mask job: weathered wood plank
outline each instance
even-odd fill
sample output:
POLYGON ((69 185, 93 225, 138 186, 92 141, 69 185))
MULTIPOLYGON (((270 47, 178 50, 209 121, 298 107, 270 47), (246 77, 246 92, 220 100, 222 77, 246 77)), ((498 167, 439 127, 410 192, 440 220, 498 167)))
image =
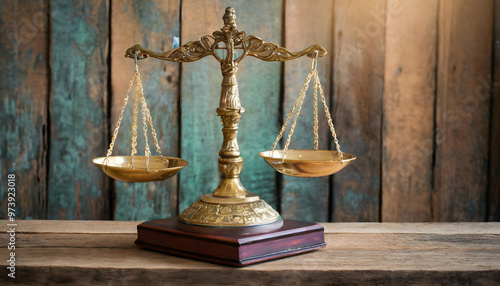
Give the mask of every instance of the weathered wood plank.
MULTIPOLYGON (((267 285, 324 284, 381 284, 398 285, 411 283, 416 284, 498 284, 500 280, 500 223, 391 223, 387 224, 361 223, 346 224, 334 223, 323 224, 327 230, 326 238, 328 246, 324 249, 306 254, 238 269, 176 257, 142 249, 126 243, 135 222, 59 221, 53 221, 45 227, 46 221, 20 221, 18 235, 20 242, 16 248, 17 265, 15 282, 25 285, 38 285, 42 283, 85 284, 106 285, 112 283, 134 285, 164 281, 175 284, 229 285, 240 281, 244 285, 263 284, 267 285), (103 237, 102 243, 97 241, 96 237, 103 237), (118 230, 123 230, 122 236, 118 230)), ((1 247, 0 256, 8 257, 8 249, 1 247)), ((4 274, 0 279, 3 283, 12 281, 4 274)), ((1 260, 0 267, 6 267, 8 262, 1 260)), ((0 221, 0 227, 4 230, 5 221, 0 221)))
MULTIPOLYGON (((496 234, 500 235, 500 223, 494 222, 459 222, 455 223, 320 223, 325 229, 325 233, 330 234, 348 233, 355 234, 428 234, 451 235, 462 234, 466 235, 473 234, 496 234)), ((53 234, 57 233, 61 234, 92 235, 106 235, 119 234, 124 235, 137 234, 137 226, 143 221, 87 221, 69 220, 65 221, 51 220, 18 220, 17 233, 24 234, 53 234)), ((9 229, 7 220, 0 220, 0 232, 5 232, 9 229)), ((0 239, 5 239, 3 235, 0 239)), ((82 237, 82 241, 86 240, 82 237)))
MULTIPOLYGON (((415 241, 415 234, 419 234, 418 239, 427 243, 415 247, 419 249, 425 249, 432 242, 432 248, 455 247, 477 247, 475 240, 482 235, 500 235, 500 223, 386 223, 382 224, 374 223, 357 223, 353 224, 337 223, 322 223, 327 235, 327 243, 336 248, 366 248, 368 240, 371 248, 403 248, 411 241, 415 241), (461 238, 455 237, 451 243, 445 239, 434 239, 438 235, 460 235, 461 238), (385 239, 380 239, 378 235, 387 235, 385 239), (456 245, 459 240, 461 245, 456 245)), ((52 247, 86 247, 99 248, 103 247, 116 248, 127 248, 132 246, 137 236, 137 225, 142 222, 128 221, 27 221, 20 220, 16 229, 16 245, 23 248, 52 247)), ((0 247, 5 248, 8 242, 8 236, 0 236, 0 247)), ((0 223, 0 232, 6 232, 9 228, 5 220, 0 223)), ((481 245, 487 248, 491 246, 492 241, 488 240, 488 244, 481 245)))
MULTIPOLYGON (((24 248, 31 247, 87 247, 91 246, 96 248, 105 247, 132 247, 137 236, 137 225, 142 222, 130 221, 81 221, 69 220, 65 221, 53 220, 17 220, 16 233, 16 247, 20 247, 24 248)), ((2 235, 0 238, 0 248, 6 248, 9 241, 9 235, 2 235)), ((4 233, 12 227, 7 225, 8 221, 3 221, 0 230, 4 233)))
POLYGON ((462 222, 460 223, 382 223, 321 223, 325 229, 325 233, 331 234, 336 233, 369 234, 375 234, 379 233, 388 234, 422 234, 445 235, 453 235, 496 234, 500 234, 500 223, 495 223, 462 222))
MULTIPOLYGON (((17 233, 44 233, 48 234, 52 233, 71 234, 69 233, 82 234, 86 233, 91 234, 137 234, 137 225, 143 221, 94 221, 72 220, 67 220, 63 221, 57 220, 16 220, 17 227, 17 233)), ((9 228, 7 220, 1 220, 0 231, 5 233, 9 228)))
MULTIPOLYGON (((182 138, 181 157, 191 163, 180 175, 179 208, 180 212, 205 193, 210 193, 216 188, 219 181, 218 162, 218 152, 221 148, 222 138, 220 120, 216 114, 220 96, 220 86, 222 79, 219 63, 212 58, 206 58, 194 63, 182 64, 182 138)), ((278 131, 280 71, 280 64, 259 62, 255 59, 247 58, 242 61, 238 75, 239 92, 242 105, 246 110, 240 121, 239 132, 239 143, 241 155, 245 161, 241 177, 242 182, 250 192, 255 192, 273 206, 277 204, 275 173, 265 165, 264 161, 257 156, 257 152, 265 150, 272 142, 274 134, 278 131)), ((258 35, 268 41, 279 41, 281 30, 280 19, 281 1, 210 1, 192 0, 182 2, 182 39, 183 43, 198 39, 202 36, 220 29, 223 23, 221 18, 227 5, 235 8, 238 28, 250 34, 258 35)))
MULTIPOLYGON (((285 34, 284 44, 289 50, 299 51, 313 44, 318 44, 324 47, 329 53, 324 57, 318 59, 318 73, 326 98, 330 93, 330 79, 332 52, 332 21, 333 1, 325 0, 306 1, 294 0, 286 0, 285 5, 285 34)), ((281 216, 290 219, 299 219, 305 221, 328 221, 329 177, 315 178, 299 178, 288 176, 282 176, 281 201, 281 216)), ((284 63, 284 78, 283 122, 291 109, 311 68, 311 59, 307 57, 284 63)), ((289 149, 314 149, 313 118, 313 81, 312 79, 290 144, 289 149)), ((330 135, 320 98, 318 99, 319 129, 319 149, 327 149, 330 135)), ((282 147, 286 141, 290 127, 289 126, 282 137, 282 147)))
MULTIPOLYGON (((28 248, 51 247, 57 247, 61 248, 66 247, 70 248, 75 247, 86 247, 91 244, 95 248, 119 248, 132 247, 134 246, 134 242, 137 238, 137 234, 112 234, 98 235, 94 234, 90 235, 80 234, 80 233, 71 235, 56 233, 51 233, 49 234, 46 233, 42 234, 18 235, 16 242, 17 247, 28 248)), ((7 248, 8 244, 7 240, 4 241, 0 240, 0 244, 3 248, 7 248)))
MULTIPOLYGON (((260 152, 270 149, 278 133, 281 115, 280 104, 282 63, 266 62, 250 57, 242 61, 238 75, 238 80, 241 104, 246 110, 240 121, 238 137, 241 155, 244 159, 244 166, 240 177, 242 183, 249 192, 256 193, 274 208, 278 209, 278 190, 277 181, 278 173, 271 169, 264 160, 257 155, 260 152)), ((228 1, 222 2, 222 8, 230 6, 236 9, 238 27, 249 35, 256 35, 266 41, 281 44, 282 32, 282 1, 268 1, 264 0, 254 1, 243 1, 238 2, 228 1)))
POLYGON ((7 192, 8 174, 14 174, 16 178, 16 217, 21 218, 30 218, 41 219, 46 218, 47 204, 47 172, 46 168, 48 147, 47 142, 48 123, 47 108, 49 88, 47 58, 48 60, 48 4, 43 1, 0 1, 0 17, 2 21, 0 41, 1 64, 0 75, 0 88, 2 100, 0 102, 0 202, 0 217, 6 218, 8 198, 7 192))
MULTIPOLYGON (((462 285, 496 285, 498 281, 499 270, 462 271, 448 270, 437 271, 433 270, 417 271, 404 270, 396 271, 372 270, 368 269, 358 270, 342 269, 329 271, 300 269, 294 270, 281 269, 274 271, 257 269, 241 270, 227 267, 223 268, 192 269, 191 264, 196 263, 189 261, 188 268, 182 269, 187 266, 182 264, 178 268, 166 269, 143 269, 132 266, 128 268, 115 268, 115 266, 96 268, 73 266, 61 268, 57 267, 37 267, 27 266, 19 269, 15 282, 2 276, 0 280, 8 285, 15 283, 21 283, 25 285, 41 285, 39 283, 77 285, 105 285, 114 284, 139 285, 165 283, 173 285, 234 285, 326 285, 362 284, 367 285, 404 285, 408 284, 433 285, 451 284, 462 285), (238 276, 234 277, 237 270, 238 276)), ((341 252, 342 256, 334 261, 341 264, 343 260, 349 260, 349 253, 341 252)), ((172 264, 181 262, 182 258, 172 258, 172 264)), ((396 261, 403 264, 406 258, 400 258, 396 261)), ((376 255, 377 260, 385 260, 381 255, 376 255)), ((421 253, 415 253, 407 258, 411 259, 421 253)), ((79 253, 65 252, 66 255, 74 255, 79 253)), ((142 264, 143 260, 131 260, 142 264)), ((129 259, 128 255, 123 259, 129 259)), ((155 259, 161 260, 161 256, 155 259)), ((105 251, 103 255, 109 254, 105 251)), ((39 253, 43 255, 47 253, 39 253)))
MULTIPOLYGON (((489 175, 489 187, 488 206, 487 221, 500 221, 500 179, 500 149, 500 126, 500 0, 495 0, 494 19, 493 59, 493 89, 491 103, 490 143, 489 166, 490 164, 489 175)), ((475 93, 485 95, 490 92, 490 87, 482 85, 481 88, 476 88, 475 93)))
MULTIPOLYGON (((221 127, 215 111, 219 102, 221 76, 218 63, 214 58, 208 57, 194 63, 182 64, 181 87, 182 93, 181 110, 182 117, 181 130, 181 158, 189 162, 189 166, 183 169, 180 175, 179 188, 179 211, 181 212, 203 194, 212 192, 217 186, 219 177, 217 163, 218 151, 222 142, 219 132, 221 127)), ((209 34, 221 27, 221 20, 219 16, 223 8, 220 3, 193 0, 189 1, 182 1, 182 14, 181 45, 198 39, 204 35, 209 34)))
MULTIPOLYGON (((112 117, 111 124, 113 129, 119 116, 124 97, 134 68, 134 61, 124 58, 125 50, 135 44, 140 44, 147 49, 159 51, 166 51, 172 49, 174 38, 178 41, 180 34, 180 1, 176 0, 163 1, 135 0, 112 2, 111 14, 111 50, 112 117)), ((179 76, 180 64, 152 59, 138 62, 144 89, 144 92, 163 155, 174 157, 179 157, 179 76)), ((115 192, 114 219, 119 220, 148 220, 168 217, 177 215, 177 196, 178 176, 164 181, 145 183, 128 183, 116 181, 114 186, 115 192)), ((131 113, 127 111, 115 144, 116 148, 114 155, 129 155, 131 150, 132 126, 131 113)), ((137 150, 139 155, 144 155, 144 141, 143 136, 141 132, 138 136, 138 145, 137 150)), ((156 155, 156 149, 153 144, 152 136, 148 139, 152 153, 156 155)), ((133 100, 129 100, 128 110, 133 108, 133 100)))
POLYGON ((52 87, 50 105, 51 126, 49 184, 48 218, 53 219, 105 219, 110 217, 109 206, 108 181, 101 171, 90 162, 92 158, 102 156, 106 147, 107 89, 108 69, 107 65, 108 49, 108 0, 92 0, 84 2, 53 1, 51 5, 51 69, 52 87))
POLYGON ((358 158, 352 164, 334 176, 333 185, 333 221, 379 221, 381 174, 380 164, 381 156, 381 144, 382 96, 384 84, 384 34, 386 13, 395 13, 389 11, 383 1, 375 1, 354 0, 350 1, 336 1, 334 22, 335 47, 333 81, 335 85, 332 104, 332 109, 342 151, 355 154, 358 158))
MULTIPOLYGON (((339 269, 363 270, 367 267, 372 270, 443 270, 466 270, 462 259, 467 258, 471 260, 467 267, 471 270, 491 270, 498 269, 500 243, 497 235, 457 235, 452 239, 441 236, 432 235, 390 234, 367 234, 361 235, 347 234, 327 235, 327 248, 304 255, 291 257, 277 261, 260 264, 246 268, 258 269, 271 271, 281 269, 312 269, 325 271, 339 269), (389 256, 388 259, 376 261, 385 254, 389 256), (350 261, 346 261, 349 251, 352 252, 350 261), (411 261, 415 258, 420 254, 422 258, 411 261), (481 239, 481 243, 475 242, 474 239, 481 239), (440 256, 434 263, 429 259, 435 259, 440 256), (340 256, 335 257, 336 251, 340 256), (442 257, 445 253, 450 256, 442 257), (365 255, 365 260, 360 259, 365 255), (404 260, 408 263, 401 264, 404 260)), ((41 266, 43 262, 41 254, 45 254, 45 267, 56 267, 67 266, 128 268, 135 264, 142 268, 155 268, 168 269, 181 267, 172 264, 173 256, 162 254, 149 255, 149 251, 142 250, 131 242, 128 246, 102 248, 98 246, 90 247, 68 247, 64 246, 40 247, 16 247, 16 253, 19 253, 19 264, 25 266, 41 266), (121 259, 119 251, 124 252, 121 259), (66 259, 73 256, 78 259, 66 259), (68 255, 72 253, 78 255, 68 255)), ((216 269, 221 266, 195 262, 184 259, 184 266, 198 268, 202 267, 216 269)), ((7 253, 5 247, 0 253, 7 253)), ((1 262, 2 267, 7 262, 1 262)))
POLYGON ((438 62, 438 74, 436 108, 436 129, 435 133, 436 143, 434 177, 434 221, 484 221, 486 217, 486 202, 489 125, 489 96, 476 95, 474 91, 486 81, 488 86, 490 81, 493 26, 493 1, 486 1, 475 2, 459 0, 455 1, 442 0, 439 7, 438 62))
MULTIPOLYGON (((179 211, 181 212, 203 194, 212 192, 217 186, 219 178, 217 163, 218 153, 222 141, 219 131, 221 127, 215 111, 219 102, 221 76, 218 63, 215 59, 209 57, 194 63, 182 64, 181 88, 182 100, 181 106, 182 122, 181 158, 188 161, 190 165, 184 169, 180 175, 179 190, 179 211)), ((219 16, 224 8, 220 3, 192 0, 182 2, 182 14, 181 45, 199 39, 202 35, 210 34, 221 27, 221 20, 219 16)))
POLYGON ((437 21, 438 1, 398 0, 389 0, 387 6, 395 10, 387 14, 385 38, 385 66, 383 106, 382 159, 382 221, 386 222, 393 221, 431 221, 433 145, 434 125, 435 81, 437 42, 437 21))

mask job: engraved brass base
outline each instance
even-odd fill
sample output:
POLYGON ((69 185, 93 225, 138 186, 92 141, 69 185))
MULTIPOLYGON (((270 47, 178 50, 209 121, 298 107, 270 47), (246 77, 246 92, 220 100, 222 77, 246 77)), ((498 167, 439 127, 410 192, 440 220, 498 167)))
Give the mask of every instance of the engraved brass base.
POLYGON ((236 197, 220 197, 210 194, 203 195, 200 200, 196 201, 182 212, 179 218, 182 222, 188 224, 217 227, 237 227, 254 226, 270 224, 280 220, 280 214, 255 194, 250 193, 246 196, 236 197))

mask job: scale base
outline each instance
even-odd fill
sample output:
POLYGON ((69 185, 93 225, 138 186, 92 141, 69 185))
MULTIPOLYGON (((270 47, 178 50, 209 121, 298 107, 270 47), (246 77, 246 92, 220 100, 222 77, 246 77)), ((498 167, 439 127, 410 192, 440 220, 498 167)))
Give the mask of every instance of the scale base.
POLYGON ((290 220, 281 220, 272 224, 250 227, 221 228, 189 225, 181 222, 176 218, 168 218, 144 222, 138 226, 138 239, 134 242, 141 247, 176 255, 227 265, 239 267, 298 254, 325 247, 323 227, 319 224, 290 220))

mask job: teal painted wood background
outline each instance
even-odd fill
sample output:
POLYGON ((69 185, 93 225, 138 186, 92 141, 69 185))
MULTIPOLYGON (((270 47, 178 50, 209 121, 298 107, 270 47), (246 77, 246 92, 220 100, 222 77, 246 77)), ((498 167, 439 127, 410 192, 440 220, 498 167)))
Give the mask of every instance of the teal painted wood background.
MULTIPOLYGON (((174 216, 203 194, 211 192, 218 184, 217 156, 222 140, 221 125, 215 111, 219 101, 221 76, 219 64, 210 57, 193 63, 181 64, 148 59, 139 63, 148 102, 164 154, 181 157, 190 163, 179 175, 166 181, 151 183, 124 183, 107 178, 89 160, 105 154, 133 68, 133 61, 123 58, 125 50, 136 43, 153 50, 165 51, 220 29, 224 8, 230 6, 236 9, 238 29, 296 51, 315 43, 322 44, 330 53, 319 61, 318 68, 343 151, 356 154, 359 158, 341 172, 331 177, 305 179, 283 176, 273 171, 256 153, 270 148, 308 72, 310 60, 306 58, 283 63, 270 63, 247 57, 241 65, 238 80, 242 106, 246 109, 240 122, 239 141, 244 164, 241 180, 247 189, 260 195, 286 218, 315 221, 500 221, 500 151, 500 129, 499 47, 493 44, 500 41, 500 0, 429 0, 424 4, 415 0, 125 0, 89 0, 67 1, 0 0, 0 90, 0 219, 7 216, 7 174, 15 174, 17 179, 16 214, 19 219, 87 219, 146 220, 174 216)), ((292 140, 292 148, 312 148, 312 103, 307 101, 292 140)), ((124 118, 114 153, 129 154, 130 118, 124 118)), ((320 148, 333 148, 324 116, 320 109, 320 148)))

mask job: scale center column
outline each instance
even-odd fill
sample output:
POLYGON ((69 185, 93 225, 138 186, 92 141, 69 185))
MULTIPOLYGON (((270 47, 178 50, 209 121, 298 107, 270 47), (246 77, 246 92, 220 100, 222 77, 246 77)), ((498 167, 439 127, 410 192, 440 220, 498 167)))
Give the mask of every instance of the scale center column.
MULTIPOLYGON (((239 121, 244 110, 240 104, 236 75, 238 68, 238 63, 226 59, 226 61, 221 63, 223 77, 221 89, 220 105, 216 113, 221 117, 223 140, 219 156, 219 170, 221 174, 221 179, 217 188, 210 194, 206 194, 181 213, 180 221, 190 224, 210 226, 226 226, 230 227, 241 226, 250 226, 274 223, 280 220, 279 214, 269 205, 257 195, 248 192, 241 183, 239 178, 243 165, 243 159, 240 155, 237 137, 239 121)), ((283 223, 278 223, 275 227, 280 227, 283 223)))
MULTIPOLYGON (((223 140, 218 160, 221 179, 218 186, 212 193, 201 196, 200 200, 194 203, 181 214, 180 220, 189 224, 217 226, 246 226, 268 224, 279 221, 280 217, 277 212, 257 195, 248 192, 241 183, 239 177, 243 167, 243 159, 240 155, 237 138, 239 121, 244 110, 240 104, 238 86, 236 76, 239 64, 233 60, 234 48, 232 40, 225 42, 228 51, 226 59, 220 63, 223 77, 221 88, 220 104, 217 113, 221 118, 223 140)), ((283 224, 276 224, 277 228, 283 224)))
POLYGON ((221 180, 216 190, 212 193, 214 196, 223 197, 241 198, 246 196, 248 192, 242 185, 239 178, 243 165, 243 159, 240 155, 237 137, 239 121, 244 110, 240 104, 238 88, 236 77, 237 65, 233 62, 229 62, 227 67, 224 67, 225 63, 222 63, 223 80, 221 86, 220 106, 217 110, 217 114, 221 117, 223 140, 221 148, 219 152, 219 170, 222 176, 221 180))
POLYGON ((210 194, 206 194, 181 213, 180 220, 186 223, 191 224, 214 226, 226 226, 230 227, 241 226, 253 226, 274 223, 280 221, 280 216, 276 211, 257 195, 248 192, 241 183, 239 178, 243 165, 243 159, 240 155, 237 137, 239 121, 244 110, 241 106, 240 101, 237 81, 236 77, 239 65, 239 61, 245 56, 243 55, 235 61, 235 45, 242 49, 241 39, 245 36, 244 32, 238 31, 235 20, 234 8, 227 8, 223 18, 224 26, 221 31, 213 33, 215 42, 211 46, 212 53, 220 63, 223 78, 221 86, 220 104, 216 114, 221 117, 223 140, 219 156, 219 170, 221 174, 221 179, 217 188, 210 194), (224 59, 218 56, 216 49, 224 49, 226 53, 224 59))

